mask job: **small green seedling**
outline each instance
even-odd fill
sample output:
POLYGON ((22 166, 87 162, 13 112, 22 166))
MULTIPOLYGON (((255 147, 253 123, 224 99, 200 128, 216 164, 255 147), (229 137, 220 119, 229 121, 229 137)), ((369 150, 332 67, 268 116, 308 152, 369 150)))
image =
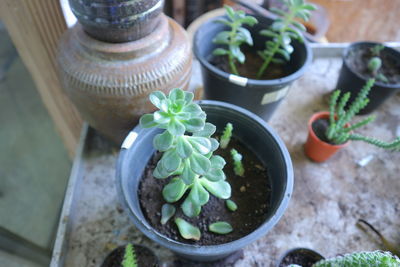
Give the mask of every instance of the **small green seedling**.
POLYGON ((138 267, 137 263, 137 259, 135 250, 132 244, 127 244, 125 248, 124 258, 122 262, 122 267, 138 267))
POLYGON ((227 123, 222 135, 220 139, 220 147, 223 149, 227 148, 227 146, 228 146, 232 136, 233 126, 231 123, 227 123))
POLYGON ((359 141, 363 141, 376 146, 386 149, 400 149, 400 137, 397 137, 393 142, 384 142, 374 138, 364 136, 360 134, 353 133, 353 131, 373 121, 376 117, 370 116, 357 123, 353 124, 347 128, 347 126, 357 113, 361 110, 368 104, 369 100, 367 96, 375 81, 374 79, 369 79, 347 110, 344 109, 350 97, 350 92, 345 93, 339 100, 340 90, 336 90, 332 95, 330 101, 330 111, 329 126, 326 133, 326 137, 335 144, 342 144, 350 140, 359 141))
POLYGON ((383 49, 384 49, 384 45, 380 44, 378 44, 371 48, 371 53, 373 57, 369 60, 368 65, 368 69, 373 75, 376 79, 385 83, 388 83, 388 79, 387 78, 383 73, 379 72, 382 66, 382 61, 380 57, 380 54, 383 49))
POLYGON ((270 40, 266 41, 265 48, 264 50, 258 52, 264 61, 257 74, 257 78, 260 79, 270 64, 271 63, 275 63, 282 64, 286 61, 290 61, 290 56, 294 50, 294 49, 291 45, 292 38, 303 42, 303 37, 297 30, 303 31, 304 33, 306 30, 305 26, 297 21, 295 20, 298 18, 308 22, 310 15, 310 11, 316 10, 316 6, 312 4, 307 3, 303 0, 282 0, 284 5, 284 9, 271 8, 270 10, 279 16, 274 22, 269 29, 265 29, 260 32, 261 35, 273 38, 270 40), (291 27, 291 26, 293 26, 298 30, 291 27))
POLYGON ((231 155, 234 163, 234 171, 236 175, 243 177, 244 175, 244 168, 242 163, 242 159, 243 157, 236 149, 232 149, 231 151, 231 155))
POLYGON ((221 221, 222 222, 216 222, 209 225, 209 231, 219 234, 227 234, 233 231, 233 229, 231 225, 229 223, 221 221))
POLYGON ((188 239, 196 240, 196 241, 200 240, 201 234, 199 229, 186 221, 185 220, 180 218, 176 218, 175 221, 176 224, 180 233, 183 238, 188 239))
POLYGON ((228 199, 227 201, 226 199, 226 204, 227 208, 231 211, 236 211, 238 207, 237 208, 237 204, 233 201, 228 199))
MULTIPOLYGON (((162 194, 167 203, 174 203, 178 201, 185 195, 186 197, 181 206, 183 213, 189 217, 199 216, 202 206, 208 202, 210 193, 220 199, 229 199, 231 195, 231 185, 227 182, 223 169, 226 163, 222 157, 212 153, 219 147, 218 141, 211 137, 216 131, 216 127, 212 124, 206 122, 206 115, 199 105, 193 102, 193 93, 184 91, 180 89, 173 89, 167 97, 163 92, 158 91, 150 94, 150 101, 159 109, 153 113, 143 115, 140 120, 140 125, 145 128, 156 127, 164 131, 154 137, 153 144, 156 149, 163 153, 153 173, 154 177, 160 179, 170 178, 169 182, 163 189, 162 194)), ((163 212, 162 222, 167 222, 173 210, 169 208, 163 212)), ((189 235, 181 233, 184 238, 189 235)), ((182 221, 178 220, 177 224, 182 221)))
POLYGON ((241 25, 247 25, 252 26, 256 24, 257 20, 253 17, 245 14, 245 12, 240 10, 236 11, 229 6, 225 5, 225 9, 228 19, 221 19, 216 21, 228 26, 231 30, 223 31, 218 33, 213 40, 214 44, 225 45, 227 48, 216 48, 213 52, 214 55, 219 56, 227 56, 228 58, 230 68, 232 73, 236 75, 239 75, 236 65, 236 61, 242 64, 245 62, 245 56, 240 47, 245 43, 249 45, 249 46, 253 46, 253 40, 250 32, 245 28, 241 25))

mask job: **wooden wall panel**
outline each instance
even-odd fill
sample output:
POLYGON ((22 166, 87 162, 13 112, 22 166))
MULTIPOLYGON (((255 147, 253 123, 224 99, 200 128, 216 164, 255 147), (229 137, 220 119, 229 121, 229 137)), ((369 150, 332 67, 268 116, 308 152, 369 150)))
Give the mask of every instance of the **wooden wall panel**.
POLYGON ((23 61, 30 72, 43 101, 44 104, 53 120, 60 135, 70 155, 73 155, 78 142, 82 121, 77 111, 63 92, 58 78, 55 58, 57 43, 61 35, 66 29, 66 24, 61 10, 59 1, 55 0, 0 0, 0 16, 6 26, 13 41, 23 61))

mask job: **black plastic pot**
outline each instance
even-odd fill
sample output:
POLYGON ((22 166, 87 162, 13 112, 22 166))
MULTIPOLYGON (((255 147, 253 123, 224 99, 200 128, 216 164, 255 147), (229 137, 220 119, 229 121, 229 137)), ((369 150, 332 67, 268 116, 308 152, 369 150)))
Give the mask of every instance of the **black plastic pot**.
MULTIPOLYGON (((352 44, 344 50, 343 55, 343 63, 338 80, 336 88, 341 90, 343 92, 351 92, 351 96, 349 103, 353 101, 368 79, 364 77, 360 74, 351 69, 348 62, 348 59, 351 54, 354 51, 361 48, 371 48, 379 43, 372 42, 357 42, 352 44)), ((370 101, 366 107, 359 112, 360 115, 367 114, 372 112, 385 102, 384 101, 394 94, 400 90, 400 83, 394 84, 386 84, 379 81, 376 81, 369 94, 370 101)), ((393 60, 397 61, 397 65, 400 69, 400 52, 392 48, 386 47, 380 52, 393 56, 393 60)))
POLYGON ((277 262, 275 267, 286 267, 290 265, 291 264, 297 264, 303 267, 310 267, 315 263, 323 259, 325 259, 321 254, 313 250, 306 248, 295 248, 285 252, 277 262), (309 264, 304 264, 307 263, 309 264))
POLYGON ((271 177, 272 189, 271 208, 268 215, 268 219, 258 228, 250 234, 232 242, 220 245, 204 246, 193 245, 175 241, 162 235, 152 228, 143 216, 138 197, 138 188, 141 177, 147 163, 155 151, 152 144, 154 136, 162 131, 158 129, 144 129, 139 126, 135 127, 125 140, 120 153, 117 166, 117 183, 118 193, 136 227, 152 240, 186 258, 197 261, 214 261, 225 257, 258 239, 269 231, 279 220, 287 207, 293 188, 293 169, 290 156, 284 144, 275 131, 260 118, 254 114, 237 106, 217 101, 199 101, 201 106, 207 115, 207 121, 216 125, 218 129, 223 129, 227 122, 231 122, 235 128, 234 135, 251 149, 265 165, 269 167, 269 172, 271 177))
MULTIPOLYGON (((201 64, 204 88, 204 98, 209 99, 223 101, 237 105, 247 109, 255 113, 267 121, 271 117, 273 113, 287 93, 290 85, 296 80, 302 76, 312 60, 312 52, 307 42, 302 43, 294 40, 292 44, 294 48, 290 61, 285 65, 290 74, 279 79, 265 80, 248 79, 244 77, 239 77, 223 71, 209 63, 213 50, 218 46, 211 41, 216 35, 219 32, 227 29, 225 25, 214 21, 222 17, 218 17, 203 24, 197 31, 194 37, 193 49, 195 55, 201 64)), ((254 27, 248 28, 252 34, 254 42, 253 50, 260 50, 264 49, 267 38, 258 34, 261 30, 267 28, 273 21, 267 17, 255 16, 259 22, 254 27)))
MULTIPOLYGON (((134 244, 133 246, 136 252, 136 258, 138 263, 138 267, 159 267, 159 261, 156 255, 148 248, 144 246, 134 244)), ((115 260, 120 260, 120 263, 122 263, 123 258, 125 251, 125 247, 127 246, 120 246, 109 253, 102 263, 101 267, 108 267, 115 266, 113 264, 115 260)))
POLYGON ((159 20, 159 16, 163 8, 164 0, 99 0, 69 0, 72 11, 82 25, 86 33, 96 39, 101 41, 114 43, 127 42, 137 40, 151 33, 158 24, 159 20))

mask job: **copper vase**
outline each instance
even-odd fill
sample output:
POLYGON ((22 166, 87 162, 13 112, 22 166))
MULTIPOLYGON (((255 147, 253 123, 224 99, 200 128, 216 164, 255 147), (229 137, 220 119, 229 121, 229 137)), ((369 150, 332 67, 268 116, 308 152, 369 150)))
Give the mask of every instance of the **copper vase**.
POLYGON ((135 41, 123 43, 106 43, 94 39, 85 33, 79 23, 65 33, 60 42, 58 56, 61 79, 67 93, 83 117, 91 126, 110 139, 119 144, 138 121, 142 114, 151 112, 155 110, 148 100, 149 93, 158 90, 168 93, 172 89, 178 87, 186 90, 191 76, 192 55, 190 42, 186 33, 176 22, 162 14, 159 24, 154 31, 145 37, 135 41))

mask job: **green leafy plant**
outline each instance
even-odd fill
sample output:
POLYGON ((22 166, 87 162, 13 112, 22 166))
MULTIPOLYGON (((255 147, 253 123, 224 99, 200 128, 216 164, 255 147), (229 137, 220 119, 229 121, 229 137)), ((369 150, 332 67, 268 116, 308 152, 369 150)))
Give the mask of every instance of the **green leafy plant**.
POLYGON ((124 258, 122 262, 122 266, 125 267, 138 267, 137 263, 137 259, 135 250, 132 244, 127 244, 125 248, 124 258))
POLYGON ((245 56, 240 47, 245 43, 251 46, 253 45, 253 40, 250 32, 245 28, 241 25, 247 25, 252 26, 257 23, 257 20, 253 17, 245 14, 245 12, 240 10, 236 11, 228 5, 224 5, 225 9, 228 19, 221 19, 216 21, 225 25, 229 26, 230 30, 224 31, 218 33, 213 40, 214 43, 227 46, 227 49, 223 48, 216 48, 213 52, 214 55, 219 56, 227 56, 230 68, 232 73, 236 75, 239 75, 236 65, 236 61, 242 64, 245 62, 245 56))
POLYGON ((258 52, 264 61, 257 74, 257 78, 261 78, 265 71, 267 69, 271 62, 280 64, 290 60, 290 56, 294 49, 291 45, 292 38, 303 42, 303 36, 296 30, 305 31, 306 31, 305 26, 297 21, 298 18, 308 22, 310 15, 310 11, 316 10, 316 6, 305 2, 303 0, 282 0, 283 5, 286 10, 274 8, 269 9, 279 16, 268 29, 264 29, 259 34, 272 38, 272 40, 266 41, 264 50, 258 52), (294 26, 297 30, 293 28, 290 26, 294 26))
POLYGON ((389 83, 387 78, 383 73, 379 72, 382 66, 382 61, 380 57, 380 52, 384 49, 384 45, 380 44, 378 44, 371 48, 371 52, 372 56, 367 65, 368 69, 373 75, 376 79, 381 81, 385 83, 389 83))
POLYGON ((347 267, 368 266, 400 267, 400 260, 395 256, 388 252, 375 251, 373 252, 362 252, 347 254, 346 255, 320 261, 312 265, 312 267, 327 267, 340 266, 347 267))
POLYGON ((236 149, 232 149, 231 151, 231 155, 234 163, 234 171, 236 175, 244 177, 244 168, 242 163, 242 159, 243 157, 236 149))
POLYGON ((398 149, 400 146, 400 137, 398 137, 392 142, 384 142, 377 139, 361 135, 362 134, 353 133, 353 131, 373 121, 376 117, 370 116, 359 122, 349 125, 348 125, 357 113, 369 103, 368 94, 374 84, 374 79, 369 79, 347 110, 344 109, 350 97, 350 92, 345 93, 339 100, 340 90, 336 90, 332 95, 330 101, 330 109, 329 126, 326 133, 326 137, 335 144, 341 144, 347 142, 348 140, 363 141, 385 149, 398 149))
MULTIPOLYGON (((168 96, 159 91, 150 94, 150 102, 159 109, 153 113, 143 115, 140 120, 140 125, 145 128, 155 127, 165 130, 154 137, 153 144, 155 148, 163 153, 153 173, 154 178, 163 179, 170 177, 170 181, 163 189, 162 194, 167 203, 173 203, 179 201, 189 191, 181 206, 183 213, 189 217, 198 216, 201 211, 201 207, 209 201, 209 193, 221 199, 228 199, 231 195, 231 188, 222 169, 226 163, 222 157, 212 153, 219 147, 218 141, 211 137, 217 129, 214 125, 206 122, 206 115, 199 105, 193 102, 193 93, 185 92, 180 89, 173 89, 168 96)), ((162 212, 162 223, 168 221, 175 212, 167 205, 162 212)), ((184 224, 183 220, 175 220, 180 230, 184 228, 178 224, 184 224)), ((183 237, 187 236, 181 232, 183 237)))
POLYGON ((228 145, 232 136, 233 126, 231 123, 227 123, 227 124, 220 139, 220 147, 223 149, 225 149, 228 145))

